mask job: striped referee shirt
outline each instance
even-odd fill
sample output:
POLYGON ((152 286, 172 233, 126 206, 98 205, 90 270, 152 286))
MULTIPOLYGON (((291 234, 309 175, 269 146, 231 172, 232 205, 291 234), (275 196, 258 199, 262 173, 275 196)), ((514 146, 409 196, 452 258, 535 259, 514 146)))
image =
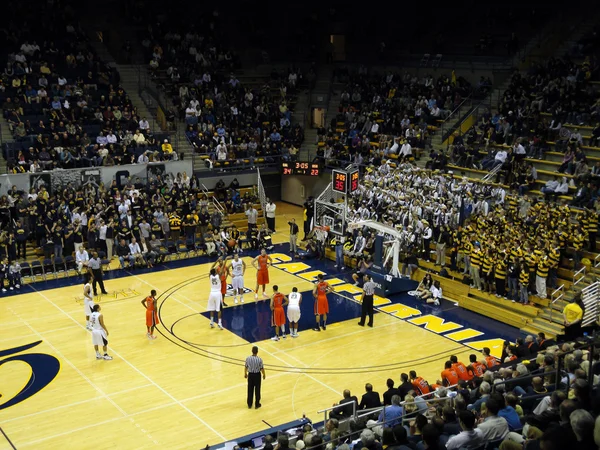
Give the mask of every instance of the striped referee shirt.
POLYGON ((263 362, 261 358, 257 356, 253 355, 246 357, 246 360, 245 365, 249 373, 260 373, 261 369, 263 369, 263 362))
POLYGON ((377 287, 376 283, 372 281, 369 281, 365 282, 363 287, 364 293, 365 295, 369 295, 370 296, 374 295, 376 287, 377 287))
POLYGON ((97 270, 101 268, 101 262, 99 258, 91 258, 88 263, 88 267, 93 270, 97 270))

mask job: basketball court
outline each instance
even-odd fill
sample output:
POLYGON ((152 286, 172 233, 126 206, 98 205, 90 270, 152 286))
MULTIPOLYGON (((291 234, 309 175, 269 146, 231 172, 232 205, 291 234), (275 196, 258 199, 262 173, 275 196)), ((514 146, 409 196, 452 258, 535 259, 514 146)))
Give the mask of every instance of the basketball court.
MULTIPOLYGON (((290 261, 286 244, 276 245, 270 279, 285 294, 295 287, 304 294, 299 337, 273 342, 268 301, 255 302, 253 292, 246 293, 243 304, 234 305, 232 296, 225 298, 229 306, 223 313, 224 330, 210 328, 206 308, 209 290, 208 274, 211 263, 205 258, 176 261, 149 271, 114 271, 119 276, 105 280, 109 294, 99 298, 109 335, 109 351, 114 361, 96 360, 89 332, 85 330, 81 283, 74 278, 26 285, 21 295, 6 296, 0 303, 0 426, 17 449, 86 448, 201 448, 308 415, 314 422, 322 419, 316 412, 339 400, 345 387, 360 398, 365 383, 370 381, 381 394, 388 376, 398 381, 400 373, 412 370, 434 383, 450 353, 464 360, 478 348, 488 345, 498 354, 503 339, 515 335, 516 330, 448 304, 434 309, 405 294, 393 299, 376 298, 375 328, 358 327, 360 290, 349 283, 351 272, 337 273, 330 261, 290 261), (256 342, 266 367, 261 410, 247 409, 243 362, 256 342), (331 313, 326 331, 313 332, 313 280, 322 272, 337 292, 329 295, 331 313), (153 289, 157 289, 160 320, 156 341, 146 339, 145 312, 140 302, 153 289)), ((252 257, 246 254, 245 288, 254 289, 256 271, 251 266, 252 257)), ((0 438, 0 449, 11 448, 7 440, 0 438)))

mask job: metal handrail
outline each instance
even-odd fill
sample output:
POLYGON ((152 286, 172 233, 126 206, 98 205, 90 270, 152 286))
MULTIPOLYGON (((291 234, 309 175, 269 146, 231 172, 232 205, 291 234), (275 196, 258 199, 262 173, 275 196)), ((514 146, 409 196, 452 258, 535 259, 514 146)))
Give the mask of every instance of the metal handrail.
MULTIPOLYGON (((322 410, 317 411, 317 414, 324 413, 324 423, 326 423, 328 419, 327 414, 328 412, 342 407, 346 407, 348 403, 345 403, 341 404, 333 405, 332 407, 326 408, 322 410)), ((352 417, 356 417, 357 403, 358 402, 353 401, 352 404, 353 410, 352 417)))
POLYGON ((498 164, 482 178, 482 181, 488 181, 500 171, 503 165, 502 164, 498 164))
POLYGON ((564 284, 562 284, 562 285, 553 291, 550 296, 551 300, 550 307, 550 321, 552 321, 553 310, 554 310, 553 306, 556 302, 564 297, 564 284), (555 295, 560 292, 560 296, 559 294, 555 299, 555 295))
POLYGON ((206 195, 207 199, 212 199, 213 206, 214 206, 217 212, 223 216, 225 215, 225 209, 214 195, 213 196, 209 196, 210 192, 209 191, 203 183, 201 184, 202 192, 206 195))
POLYGON ((586 266, 583 266, 580 270, 573 274, 573 286, 577 285, 580 282, 585 278, 586 266), (579 274, 582 274, 581 277, 577 278, 579 274))

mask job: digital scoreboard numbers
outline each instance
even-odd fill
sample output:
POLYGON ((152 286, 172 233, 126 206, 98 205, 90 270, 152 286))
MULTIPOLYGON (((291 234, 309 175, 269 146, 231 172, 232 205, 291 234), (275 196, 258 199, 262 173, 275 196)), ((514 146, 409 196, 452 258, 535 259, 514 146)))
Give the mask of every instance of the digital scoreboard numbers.
POLYGON ((357 170, 353 170, 355 171, 350 172, 350 190, 349 188, 350 193, 354 193, 358 189, 359 185, 359 171, 357 170))
POLYGON ((319 176, 321 172, 319 164, 310 162, 297 161, 295 162, 281 162, 281 171, 282 175, 296 175, 319 176))
POLYGON ((338 170, 332 170, 332 187, 334 191, 345 194, 347 193, 347 189, 348 175, 346 172, 338 170))

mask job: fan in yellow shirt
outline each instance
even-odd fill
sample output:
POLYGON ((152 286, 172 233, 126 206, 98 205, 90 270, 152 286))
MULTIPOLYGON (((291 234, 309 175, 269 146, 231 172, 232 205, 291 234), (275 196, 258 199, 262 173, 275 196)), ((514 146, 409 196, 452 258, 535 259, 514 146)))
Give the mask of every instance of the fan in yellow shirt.
POLYGON ((576 294, 571 303, 566 306, 563 311, 565 330, 565 340, 573 340, 580 336, 582 332, 582 321, 584 313, 584 308, 581 291, 576 294))

